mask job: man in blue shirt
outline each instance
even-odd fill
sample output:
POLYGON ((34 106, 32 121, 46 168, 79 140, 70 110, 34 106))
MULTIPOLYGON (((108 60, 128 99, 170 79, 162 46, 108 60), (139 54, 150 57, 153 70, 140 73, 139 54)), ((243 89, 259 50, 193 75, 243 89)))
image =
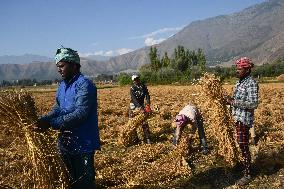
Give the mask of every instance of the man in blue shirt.
POLYGON ((98 125, 97 104, 97 90, 95 85, 80 72, 80 59, 77 52, 69 48, 61 48, 56 51, 55 59, 58 70, 62 77, 62 80, 59 85, 56 96, 56 101, 52 111, 40 118, 37 124, 37 127, 42 130, 50 128, 50 127, 55 130, 59 130, 59 137, 58 144, 61 155, 70 175, 71 185, 72 189, 79 188, 90 189, 95 188, 95 184, 94 180, 95 176, 94 161, 94 156, 95 150, 100 150, 100 142, 98 125))
POLYGON ((232 108, 232 113, 235 121, 235 125, 237 134, 237 139, 242 155, 243 159, 244 171, 244 176, 236 183, 242 186, 248 184, 251 180, 251 155, 249 149, 249 129, 253 126, 254 116, 254 109, 256 109, 258 105, 258 89, 259 91, 258 83, 250 76, 251 72, 251 67, 252 69, 253 65, 252 61, 246 57, 242 57, 236 61, 237 73, 239 79, 236 84, 234 91, 233 98, 228 98, 227 102, 232 108))

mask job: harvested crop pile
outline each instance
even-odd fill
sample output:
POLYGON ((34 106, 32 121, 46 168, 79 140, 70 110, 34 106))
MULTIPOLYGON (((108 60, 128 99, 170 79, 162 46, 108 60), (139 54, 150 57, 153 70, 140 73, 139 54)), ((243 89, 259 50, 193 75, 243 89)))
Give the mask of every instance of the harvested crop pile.
MULTIPOLYGON (((48 132, 40 133, 34 131, 33 126, 37 119, 36 109, 34 101, 30 94, 26 92, 9 91, 0 92, 0 114, 1 130, 9 131, 10 134, 15 134, 15 139, 17 139, 18 135, 23 135, 25 142, 25 147, 29 152, 25 154, 31 163, 29 170, 25 174, 31 175, 31 181, 30 188, 68 188, 68 181, 66 175, 67 172, 59 155, 56 147, 56 143, 53 139, 57 138, 51 135, 55 133, 48 132)), ((3 155, 6 156, 14 150, 12 148, 11 151, 5 151, 3 155)), ((13 162, 6 162, 8 167, 10 163, 13 164, 13 162)), ((11 178, 13 176, 10 172, 11 178)), ((3 185, 6 183, 0 183, 3 185)), ((11 187, 17 187, 15 186, 10 186, 11 187)))
POLYGON ((232 166, 239 161, 241 157, 239 149, 238 149, 235 135, 233 118, 232 117, 229 109, 226 104, 226 102, 224 98, 225 92, 223 88, 219 78, 212 74, 206 74, 199 80, 200 93, 198 97, 198 104, 203 112, 204 116, 209 128, 207 131, 211 136, 214 136, 215 141, 218 141, 218 145, 217 154, 224 158, 227 163, 232 166))
POLYGON ((162 144, 161 143, 149 145, 140 145, 131 147, 128 152, 123 156, 116 153, 113 157, 109 153, 109 157, 98 158, 96 162, 96 167, 102 168, 97 173, 97 178, 104 180, 104 184, 112 185, 123 185, 129 187, 146 185, 163 183, 164 184, 173 180, 177 178, 185 177, 191 174, 191 170, 187 162, 194 157, 190 157, 195 153, 192 150, 192 135, 187 136, 182 138, 180 143, 174 148, 168 145, 162 144), (187 160, 186 162, 185 157, 187 160))
POLYGON ((125 146, 129 146, 135 143, 135 139, 137 136, 137 128, 142 125, 145 120, 146 122, 146 120, 148 116, 145 114, 139 112, 136 116, 130 119, 129 120, 121 129, 120 132, 119 142, 125 146))
MULTIPOLYGON (((182 148, 174 148, 171 143, 175 128, 171 125, 173 117, 190 101, 195 103, 201 91, 200 86, 149 86, 152 107, 159 106, 160 112, 147 120, 153 137, 153 145, 143 144, 126 147, 118 142, 121 130, 128 122, 128 117, 124 116, 124 112, 129 108, 129 87, 121 87, 98 89, 99 119, 100 134, 102 145, 102 150, 95 153, 96 184, 98 189, 107 189, 145 188, 149 189, 176 188, 184 189, 193 188, 234 188, 234 183, 241 173, 232 171, 230 168, 224 171, 227 166, 222 159, 217 158, 216 154, 220 144, 215 138, 211 125, 212 121, 207 121, 207 109, 212 107, 201 106, 205 122, 204 126, 210 152, 206 156, 196 152, 200 143, 196 132, 193 137, 189 136, 190 140, 189 152, 182 150, 189 160, 193 159, 194 169, 187 167, 188 161, 173 153, 183 154, 177 151, 182 148)), ((270 83, 268 84, 260 84, 260 103, 255 112, 255 126, 258 139, 257 147, 251 146, 256 154, 253 158, 253 166, 256 170, 254 179, 248 188, 283 188, 284 162, 284 149, 283 145, 284 137, 284 83, 270 83)), ((4 185, 19 189, 35 188, 33 169, 33 165, 30 160, 24 134, 13 125, 1 125, 0 136, 0 188, 4 185)), ((39 115, 46 113, 50 110, 54 102, 55 91, 39 92, 32 91, 39 115)), ((232 89, 233 85, 222 85, 229 93, 232 89)), ((185 131, 183 137, 188 136, 185 131)))
POLYGON ((279 81, 284 81, 284 74, 282 74, 278 76, 277 79, 279 81))

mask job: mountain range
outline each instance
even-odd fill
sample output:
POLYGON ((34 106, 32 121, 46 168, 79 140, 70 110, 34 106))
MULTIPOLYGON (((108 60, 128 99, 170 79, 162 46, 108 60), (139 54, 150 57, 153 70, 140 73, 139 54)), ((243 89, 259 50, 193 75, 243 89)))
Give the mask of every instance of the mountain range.
MULTIPOLYGON (((226 66, 231 65, 236 58, 242 56, 247 56, 251 58, 256 65, 260 65, 271 62, 276 59, 284 56, 284 0, 269 0, 264 2, 247 8, 239 12, 228 15, 222 15, 190 23, 179 32, 159 44, 155 45, 160 55, 162 55, 166 52, 171 55, 177 46, 181 45, 190 50, 196 50, 201 47, 206 55, 207 65, 211 66, 218 65, 222 65, 226 66)), ((81 58, 82 66, 82 72, 89 76, 95 76, 103 73, 112 74, 127 70, 136 70, 143 65, 149 63, 149 58, 148 56, 150 47, 145 47, 120 56, 112 57, 107 60, 94 60, 94 58, 81 58)), ((40 63, 19 64, 18 62, 14 64, 1 64, 2 62, 0 58, 0 80, 9 80, 26 78, 45 79, 52 79, 60 76, 56 71, 56 66, 50 61, 44 61, 40 63)))
POLYGON ((45 62, 52 61, 52 58, 46 57, 47 56, 42 56, 30 54, 25 54, 23 55, 16 56, 14 55, 8 55, 0 56, 0 64, 26 64, 34 62, 45 62))

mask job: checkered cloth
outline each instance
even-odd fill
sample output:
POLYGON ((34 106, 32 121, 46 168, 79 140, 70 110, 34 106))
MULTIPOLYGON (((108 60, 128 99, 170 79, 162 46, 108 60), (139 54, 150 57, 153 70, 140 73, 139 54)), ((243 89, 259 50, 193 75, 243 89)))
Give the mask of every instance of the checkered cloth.
POLYGON ((238 143, 240 148, 243 159, 244 170, 243 170, 245 175, 251 175, 251 155, 249 149, 249 127, 240 122, 238 122, 234 125, 236 126, 237 138, 238 143))
POLYGON ((258 89, 259 91, 258 83, 250 76, 238 81, 236 84, 233 97, 234 101, 232 105, 232 113, 236 122, 239 121, 248 126, 251 127, 253 123, 254 119, 254 109, 256 109, 258 104, 258 89))
POLYGON ((238 122, 235 124, 236 128, 237 140, 239 144, 248 145, 249 143, 249 128, 248 126, 241 123, 242 122, 238 122))

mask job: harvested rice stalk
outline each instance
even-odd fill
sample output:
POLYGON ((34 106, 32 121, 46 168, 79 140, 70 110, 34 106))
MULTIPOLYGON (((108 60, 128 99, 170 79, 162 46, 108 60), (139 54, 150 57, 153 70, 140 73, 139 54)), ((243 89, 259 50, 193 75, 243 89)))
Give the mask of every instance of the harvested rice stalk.
MULTIPOLYGON (((135 173, 130 174, 127 178, 128 178, 128 186, 132 186, 144 184, 157 183, 170 182, 176 178, 190 176, 191 172, 187 162, 185 162, 185 159, 191 159, 193 155, 192 153, 192 149, 193 135, 189 135, 182 137, 180 142, 176 148, 171 152, 161 157, 155 161, 151 162, 147 162, 143 161, 142 163, 135 165, 138 165, 135 170, 135 173)), ((146 152, 140 155, 143 156, 147 156, 146 152)))
MULTIPOLYGON (((119 160, 117 159, 114 161, 108 161, 107 165, 104 168, 97 171, 97 179, 103 179, 103 183, 125 185, 121 188, 129 188, 140 186, 146 184, 160 183, 164 183, 169 182, 177 178, 186 177, 191 173, 191 170, 187 164, 184 159, 190 159, 192 154, 192 146, 193 139, 191 134, 187 136, 183 136, 178 146, 174 149, 173 149, 167 145, 160 143, 149 145, 138 145, 134 148, 128 153, 124 156, 120 156, 119 160)), ((99 160, 103 162, 103 159, 99 160)))
POLYGON ((34 175, 33 174, 34 184, 34 188, 54 189, 57 188, 68 188, 67 171, 63 163, 57 150, 56 143, 51 135, 55 133, 48 132, 40 133, 34 132, 33 128, 32 128, 37 119, 36 109, 35 105, 34 100, 29 93, 25 92, 9 91, 0 92, 0 114, 2 126, 8 126, 12 129, 19 130, 24 133, 29 151, 30 157, 29 157, 32 163, 34 175))
POLYGON ((225 93, 223 89, 219 78, 215 77, 215 75, 206 73, 200 80, 199 84, 200 90, 200 94, 197 100, 209 125, 211 134, 218 142, 218 149, 217 154, 223 157, 226 162, 232 166, 241 159, 239 148, 237 146, 236 137, 234 133, 234 124, 232 116, 229 109, 227 108, 225 99, 223 97, 225 93))
POLYGON ((127 146, 131 146, 137 138, 137 131, 139 128, 139 126, 143 125, 143 124, 146 120, 151 118, 157 114, 160 114, 159 110, 160 109, 156 106, 155 105, 151 112, 146 114, 142 113, 141 112, 140 110, 136 109, 133 112, 134 117, 128 120, 127 124, 126 124, 120 129, 119 140, 118 138, 119 143, 127 147, 127 146))
POLYGON ((130 119, 129 119, 128 123, 123 126, 120 131, 119 143, 125 146, 129 146, 132 145, 135 139, 136 135, 136 131, 138 127, 142 125, 142 124, 148 117, 147 115, 139 112, 136 116, 130 119))

